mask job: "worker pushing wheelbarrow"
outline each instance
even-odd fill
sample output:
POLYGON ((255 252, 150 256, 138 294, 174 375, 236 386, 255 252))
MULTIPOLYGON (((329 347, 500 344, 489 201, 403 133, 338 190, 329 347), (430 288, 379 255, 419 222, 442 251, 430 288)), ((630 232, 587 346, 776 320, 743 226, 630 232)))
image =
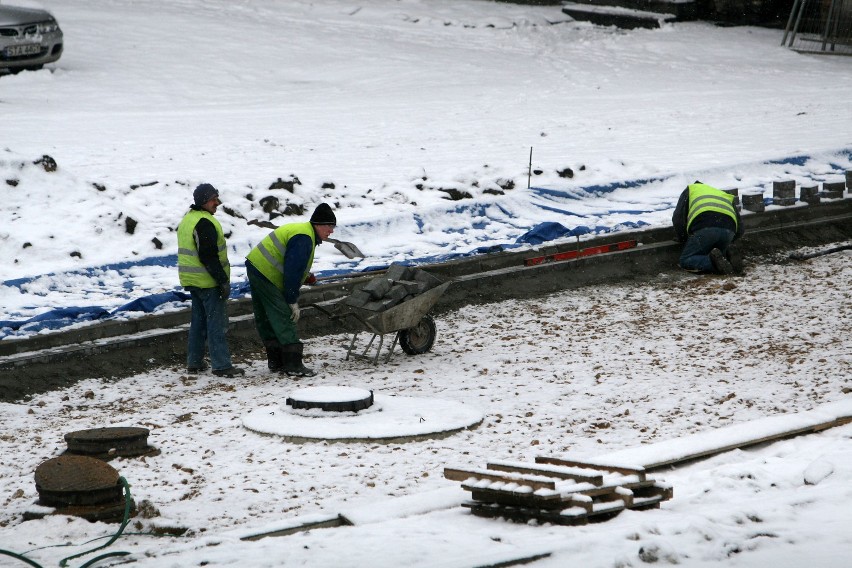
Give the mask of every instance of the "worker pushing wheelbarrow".
POLYGON ((411 355, 426 353, 432 348, 436 337, 436 328, 434 320, 428 313, 452 282, 445 282, 421 269, 392 264, 385 274, 372 279, 366 284, 346 297, 330 301, 311 304, 353 335, 348 348, 346 359, 352 358, 365 359, 377 364, 382 352, 386 335, 394 333, 394 338, 385 357, 385 362, 390 360, 398 342, 404 352, 411 355), (358 335, 364 332, 371 333, 372 337, 360 353, 355 345, 358 335))

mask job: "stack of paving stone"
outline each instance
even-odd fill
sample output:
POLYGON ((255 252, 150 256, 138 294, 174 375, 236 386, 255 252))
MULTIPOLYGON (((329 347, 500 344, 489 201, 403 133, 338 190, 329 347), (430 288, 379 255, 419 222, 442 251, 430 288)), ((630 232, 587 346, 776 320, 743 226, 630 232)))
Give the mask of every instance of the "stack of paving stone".
POLYGON ((374 278, 361 288, 352 292, 343 302, 348 306, 378 312, 386 310, 415 297, 441 284, 441 280, 425 271, 415 267, 409 267, 398 264, 392 264, 384 274, 374 278))
POLYGON ((794 180, 790 180, 786 181, 773 181, 773 205, 790 206, 795 205, 796 201, 795 190, 796 185, 794 180))
POLYGON ((820 192, 820 197, 827 199, 843 199, 844 190, 846 185, 845 182, 824 182, 822 192, 820 192))
POLYGON ((733 203, 737 210, 742 210, 742 205, 740 200, 738 188, 733 188, 729 189, 723 189, 722 191, 734 197, 733 203))
POLYGON ((800 189, 800 200, 810 205, 818 205, 821 200, 819 192, 819 186, 814 185, 812 186, 802 186, 800 189))
POLYGON ((742 208, 748 211, 760 213, 765 211, 765 204, 762 191, 758 192, 745 193, 741 196, 742 204, 742 208))

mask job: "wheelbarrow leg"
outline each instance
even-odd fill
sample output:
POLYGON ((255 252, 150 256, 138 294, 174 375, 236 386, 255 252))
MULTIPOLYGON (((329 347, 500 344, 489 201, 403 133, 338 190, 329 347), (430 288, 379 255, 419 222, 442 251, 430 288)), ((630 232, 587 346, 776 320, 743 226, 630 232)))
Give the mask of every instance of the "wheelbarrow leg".
POLYGON ((376 365, 383 345, 383 339, 381 335, 377 334, 373 334, 371 338, 361 353, 352 353, 355 349, 355 344, 358 334, 359 333, 354 333, 347 353, 346 360, 350 359, 350 355, 355 358, 364 359, 372 361, 374 365, 376 365), (371 348, 377 336, 379 341, 375 357, 370 354, 371 348))
MULTIPOLYGON (((377 347, 375 356, 373 358, 373 364, 376 365, 378 364, 378 360, 381 353, 382 348, 383 344, 383 335, 374 334, 370 342, 371 346, 373 341, 377 336, 379 339, 378 345, 377 347)), ((366 355, 366 350, 365 353, 366 355)))
MULTIPOLYGON (((357 352, 358 350, 355 345, 359 333, 354 333, 347 350, 347 354, 345 360, 352 358, 363 359, 370 361, 376 366, 381 356, 384 343, 384 334, 374 334, 361 352, 357 352), (378 341, 373 354, 372 350, 373 346, 378 337, 378 341)), ((384 362, 389 362, 393 354, 399 339, 399 334, 395 332, 393 341, 386 356, 384 358, 384 362)))
POLYGON ((351 354, 354 349, 354 347, 358 334, 359 333, 354 333, 348 349, 347 350, 347 354, 345 360, 349 360, 351 354))
POLYGON ((395 333, 394 335, 394 339, 391 345, 388 353, 385 359, 385 363, 388 363, 393 355, 394 351, 399 339, 399 333, 395 333))

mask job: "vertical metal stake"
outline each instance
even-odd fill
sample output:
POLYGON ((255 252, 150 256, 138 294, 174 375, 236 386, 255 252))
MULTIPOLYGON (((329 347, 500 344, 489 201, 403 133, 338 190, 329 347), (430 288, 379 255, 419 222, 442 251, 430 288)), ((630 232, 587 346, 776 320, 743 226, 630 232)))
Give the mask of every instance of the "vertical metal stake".
POLYGON ((531 147, 530 150, 529 164, 528 173, 528 189, 530 188, 531 182, 531 171, 532 159, 533 147, 531 147))
POLYGON ((799 30, 801 18, 804 11, 807 0, 801 0, 799 7, 799 11, 797 15, 796 20, 791 37, 789 42, 788 47, 792 47, 796 36, 799 30))
POLYGON ((785 30, 784 37, 783 35, 781 46, 785 46, 789 32, 791 31, 791 29, 795 14, 799 5, 803 0, 794 0, 785 30))
POLYGON ((822 44, 821 51, 826 51, 826 46, 828 38, 830 34, 830 30, 832 18, 834 14, 835 8, 835 0, 831 0, 827 15, 826 21, 825 28, 822 35, 822 44))

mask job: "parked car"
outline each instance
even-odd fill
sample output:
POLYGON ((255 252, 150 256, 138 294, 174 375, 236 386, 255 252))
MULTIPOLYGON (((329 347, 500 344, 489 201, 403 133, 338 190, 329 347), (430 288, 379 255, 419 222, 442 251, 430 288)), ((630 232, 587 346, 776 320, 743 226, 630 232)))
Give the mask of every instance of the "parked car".
POLYGON ((12 6, 0 3, 0 73, 16 72, 22 70, 40 70, 44 64, 55 62, 61 57, 63 49, 63 33, 54 17, 45 10, 12 6))

